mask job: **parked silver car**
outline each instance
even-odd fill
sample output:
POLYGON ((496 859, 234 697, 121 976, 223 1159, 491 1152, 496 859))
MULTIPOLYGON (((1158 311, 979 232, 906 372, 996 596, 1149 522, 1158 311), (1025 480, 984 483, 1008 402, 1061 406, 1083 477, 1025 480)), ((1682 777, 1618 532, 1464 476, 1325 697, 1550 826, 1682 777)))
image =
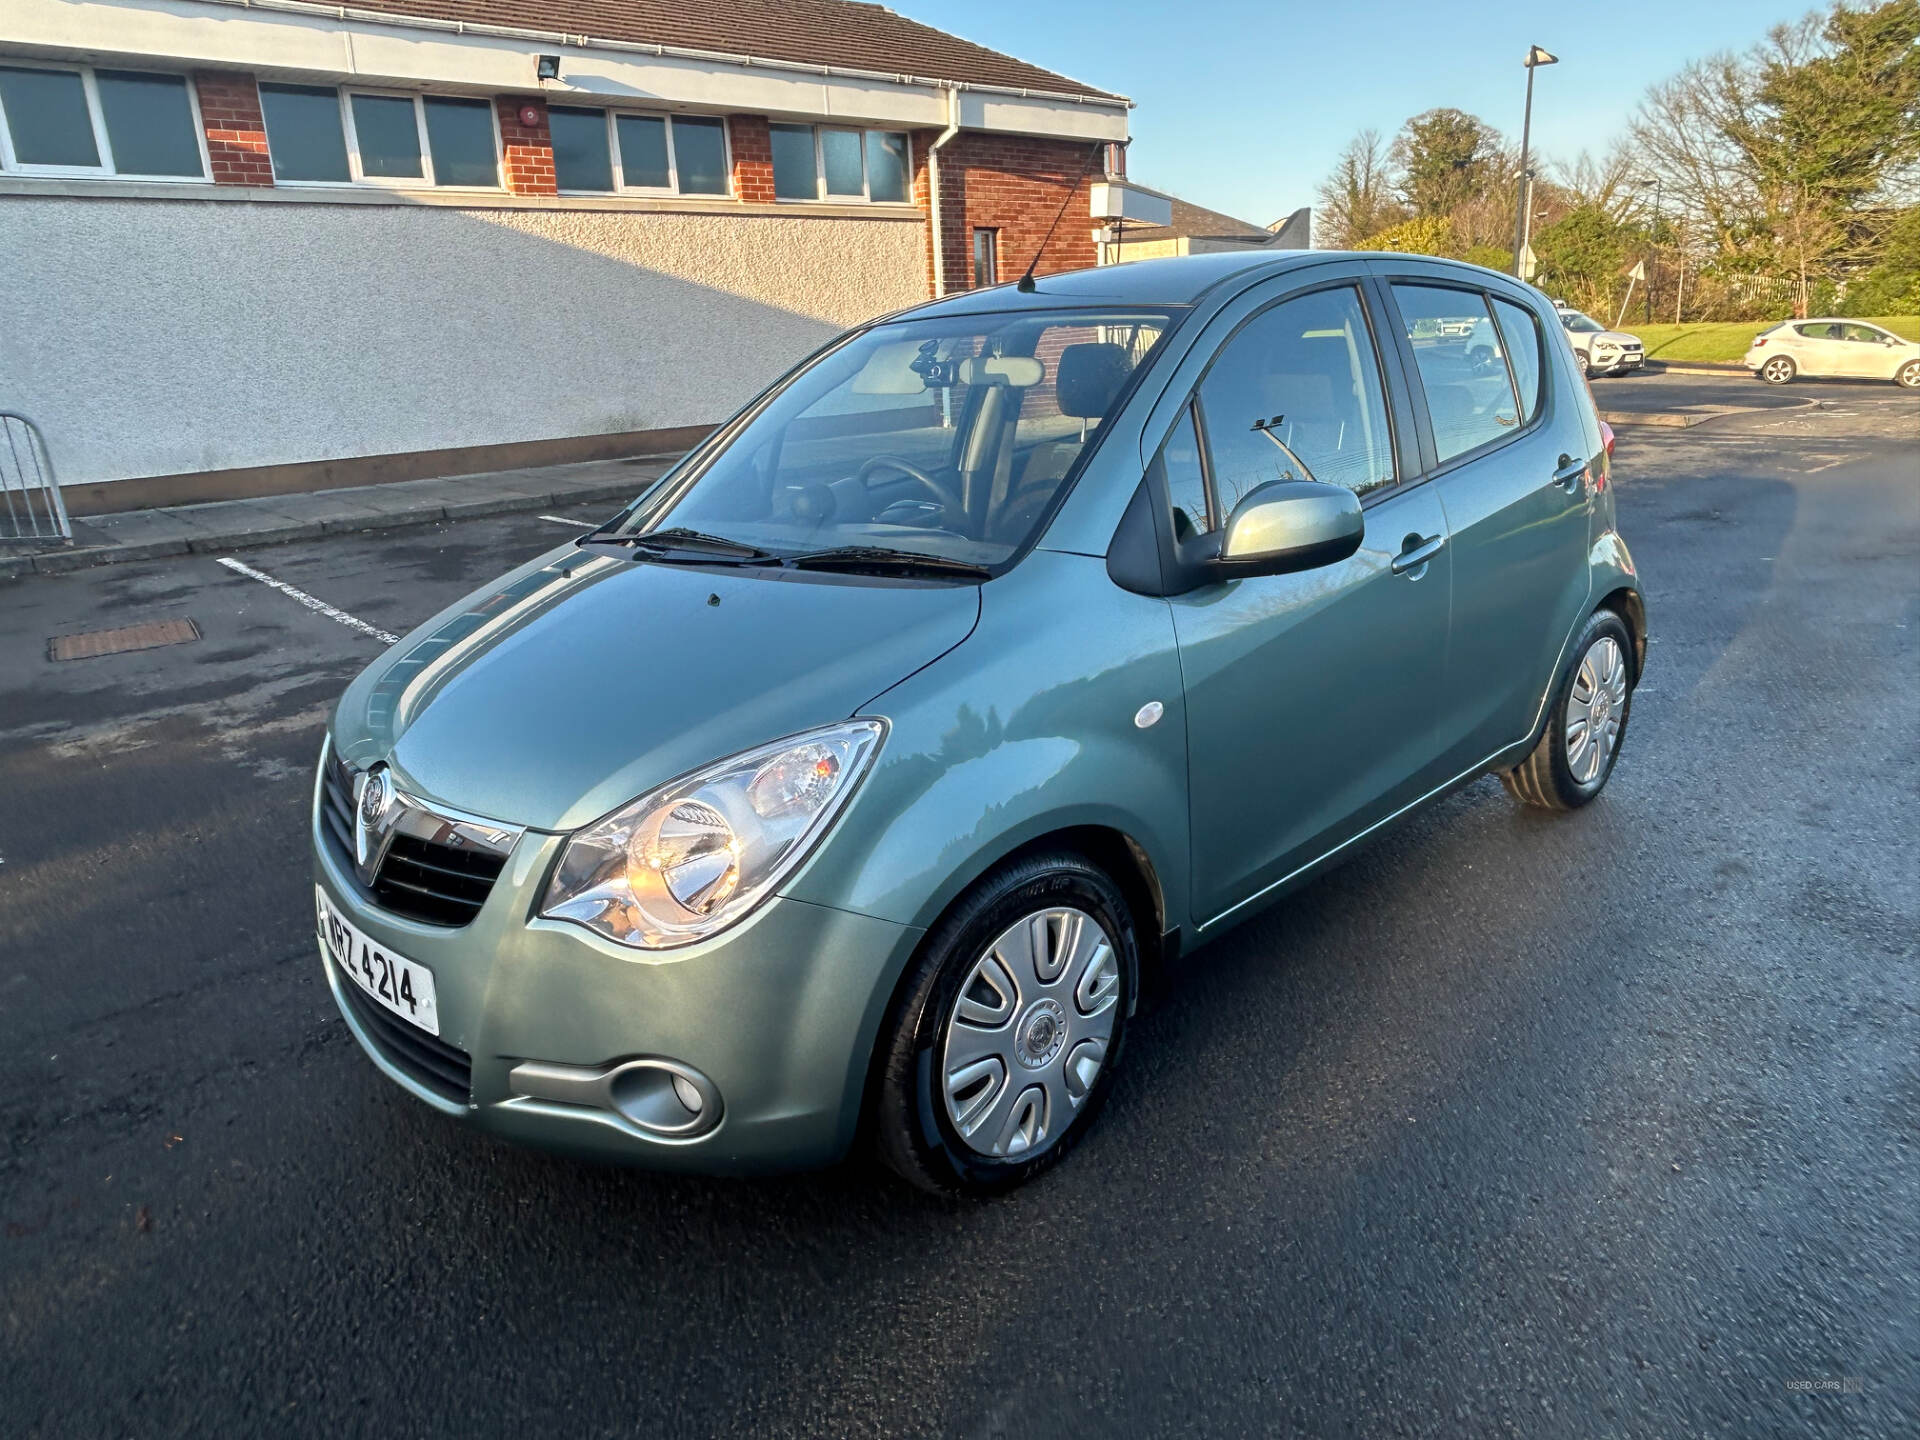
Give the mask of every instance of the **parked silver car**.
POLYGON ((1582 312, 1556 305, 1556 312, 1577 356, 1589 378, 1633 372, 1641 368, 1645 360, 1644 348, 1640 338, 1628 333, 1610 330, 1582 312))
POLYGON ((1890 380, 1908 389, 1920 389, 1920 345, 1864 321, 1827 318, 1784 322, 1755 336, 1742 363, 1770 384, 1787 384, 1799 376, 1890 380))

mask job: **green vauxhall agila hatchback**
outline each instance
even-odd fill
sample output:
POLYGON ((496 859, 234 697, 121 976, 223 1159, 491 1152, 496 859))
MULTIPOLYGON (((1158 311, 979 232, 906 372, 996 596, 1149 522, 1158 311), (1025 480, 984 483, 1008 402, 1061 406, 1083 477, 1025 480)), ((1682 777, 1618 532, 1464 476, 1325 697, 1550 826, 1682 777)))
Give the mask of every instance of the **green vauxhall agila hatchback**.
POLYGON ((360 675, 338 703, 316 781, 312 825, 322 962, 346 1023, 382 1072, 425 1104, 517 1141, 660 1168, 734 1173, 825 1164, 866 1145, 911 1182, 950 1195, 998 1192, 1043 1172, 1088 1131, 1119 1068, 1144 971, 1191 953, 1434 797, 1493 772, 1523 804, 1568 812, 1595 798, 1615 763, 1647 646, 1643 601, 1609 488, 1609 445, 1562 329, 1542 295, 1492 271, 1439 260, 1310 252, 1147 261, 955 296, 847 333, 776 382, 613 519, 431 619, 360 675))

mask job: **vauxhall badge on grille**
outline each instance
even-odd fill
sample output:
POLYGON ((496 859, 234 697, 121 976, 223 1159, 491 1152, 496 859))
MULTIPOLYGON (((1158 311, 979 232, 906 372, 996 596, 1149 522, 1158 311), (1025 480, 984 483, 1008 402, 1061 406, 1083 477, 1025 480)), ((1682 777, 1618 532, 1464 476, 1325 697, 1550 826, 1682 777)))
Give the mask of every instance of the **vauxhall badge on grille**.
POLYGON ((378 767, 361 776, 355 814, 354 838, 356 867, 364 883, 371 884, 390 837, 388 831, 395 798, 395 789, 389 771, 383 767, 378 767))

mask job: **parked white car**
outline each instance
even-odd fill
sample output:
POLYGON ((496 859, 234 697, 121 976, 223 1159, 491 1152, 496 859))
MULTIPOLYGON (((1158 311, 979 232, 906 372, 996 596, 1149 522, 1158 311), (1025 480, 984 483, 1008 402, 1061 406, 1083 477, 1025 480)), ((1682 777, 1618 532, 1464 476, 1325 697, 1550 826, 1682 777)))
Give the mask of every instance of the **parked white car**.
POLYGON ((1630 373, 1641 368, 1646 360, 1642 340, 1631 334, 1610 330, 1584 313, 1556 304, 1556 312, 1589 378, 1597 376, 1630 373))
POLYGON ((1920 389, 1920 343, 1910 342, 1877 326, 1854 320, 1820 318, 1782 323, 1755 336, 1744 358, 1744 365, 1770 384, 1786 384, 1798 376, 1890 380, 1908 389, 1920 389))

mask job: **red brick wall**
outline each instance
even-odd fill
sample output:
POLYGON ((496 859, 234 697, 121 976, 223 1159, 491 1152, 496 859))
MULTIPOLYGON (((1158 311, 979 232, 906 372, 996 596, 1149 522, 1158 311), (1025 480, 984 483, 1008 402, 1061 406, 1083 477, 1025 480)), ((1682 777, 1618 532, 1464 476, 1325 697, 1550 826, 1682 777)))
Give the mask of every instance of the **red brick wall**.
POLYGON ((496 103, 504 150, 503 174, 508 192, 520 195, 553 195, 557 193, 550 131, 545 101, 524 96, 500 96, 496 103), (537 122, 531 126, 521 123, 520 111, 529 107, 537 112, 537 122))
POLYGON ((766 116, 734 114, 726 117, 732 164, 732 188, 734 197, 745 202, 772 204, 775 200, 770 134, 766 116))
POLYGON ((269 186, 274 183, 264 124, 255 79, 249 72, 195 72, 193 79, 200 107, 213 178, 215 184, 269 186))
MULTIPOLYGON (((1021 276, 1088 157, 1088 144, 962 131, 941 152, 943 257, 948 293, 972 289, 972 245, 974 228, 997 229, 999 278, 1004 284, 1021 276)), ((1102 162, 1096 159, 1063 213, 1034 273, 1041 275, 1094 266, 1097 259, 1090 223, 1090 187, 1102 177, 1102 162)), ((932 214, 925 153, 938 132, 915 133, 915 202, 932 214)), ((927 250, 929 293, 933 291, 933 249, 930 223, 927 250)))

